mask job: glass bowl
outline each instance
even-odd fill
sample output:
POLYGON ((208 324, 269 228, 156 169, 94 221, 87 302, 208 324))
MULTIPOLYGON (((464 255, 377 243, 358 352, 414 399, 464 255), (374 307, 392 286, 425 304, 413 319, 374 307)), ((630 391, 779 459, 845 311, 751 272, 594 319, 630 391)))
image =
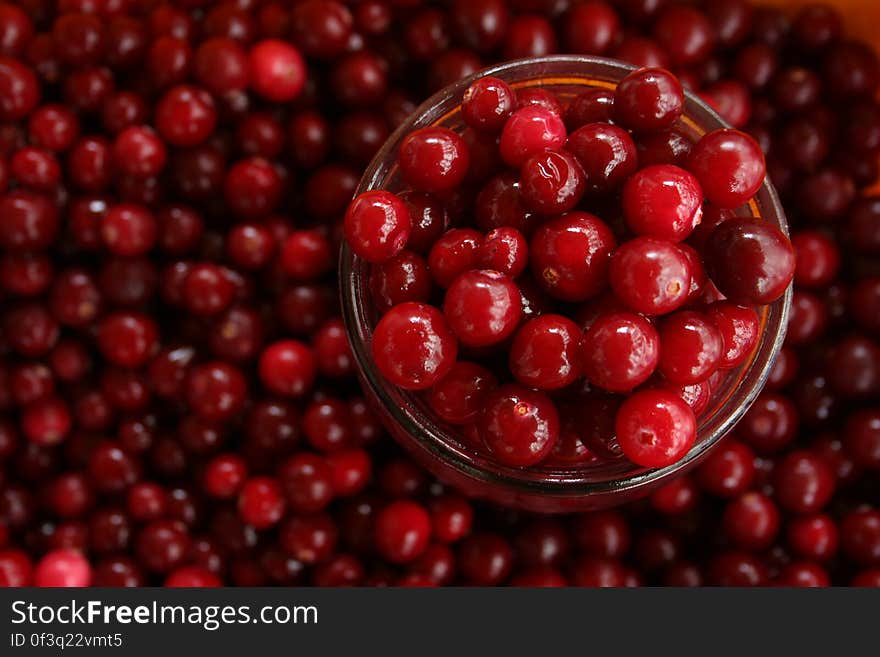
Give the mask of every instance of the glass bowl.
MULTIPOLYGON (((341 308, 363 390, 394 439, 435 476, 466 494, 508 506, 541 512, 571 512, 607 507, 641 497, 695 466, 737 423, 763 388, 784 338, 792 289, 776 302, 759 310, 761 340, 749 358, 737 368, 729 370, 713 391, 708 407, 698 419, 697 441, 683 460, 661 469, 644 469, 619 456, 587 467, 535 466, 527 469, 503 466, 468 446, 453 427, 441 423, 417 395, 390 384, 378 373, 371 356, 372 330, 379 318, 372 306, 368 286, 370 265, 358 257, 343 243, 340 259, 341 308)), ((428 99, 391 135, 365 171, 356 194, 379 188, 398 193, 405 190, 396 162, 400 142, 411 130, 437 124, 458 132, 464 128, 458 105, 472 80, 489 75, 503 79, 515 89, 542 87, 555 93, 564 102, 591 87, 612 88, 635 67, 610 59, 562 55, 514 61, 490 68, 447 87, 428 99)), ((683 116, 676 126, 695 140, 708 131, 729 126, 706 104, 688 92, 683 116)), ((767 180, 751 202, 736 211, 737 215, 760 217, 787 232, 785 217, 776 192, 767 180)))

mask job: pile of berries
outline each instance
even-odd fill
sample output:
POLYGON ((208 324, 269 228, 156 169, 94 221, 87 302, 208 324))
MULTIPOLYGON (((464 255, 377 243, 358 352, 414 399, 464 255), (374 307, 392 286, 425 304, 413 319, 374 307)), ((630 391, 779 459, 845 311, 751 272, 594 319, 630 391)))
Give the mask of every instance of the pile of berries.
MULTIPOLYGON (((444 0, 0 0, 0 585, 522 585, 879 584, 880 561, 880 198, 871 195, 880 151, 877 56, 867 45, 848 39, 838 13, 819 4, 790 15, 743 0, 444 0), (387 436, 362 398, 337 304, 336 255, 345 213, 362 172, 391 131, 429 94, 494 62, 555 53, 602 55, 670 72, 760 145, 792 229, 795 292, 788 337, 766 388, 743 420, 700 467, 646 499, 617 509, 562 517, 540 517, 469 500, 425 475, 387 436)), ((488 196, 464 253, 480 252, 481 264, 464 269, 510 272, 527 263, 515 284, 534 278, 528 300, 551 299, 557 308, 577 303, 550 295, 533 240, 556 210, 543 176, 532 177, 524 214, 542 217, 535 228, 512 226, 530 240, 528 261, 513 257, 521 244, 492 223, 500 207, 516 207, 525 144, 509 144, 497 152, 515 163, 488 196)), ((442 172, 421 170, 416 142, 407 154, 413 193, 401 196, 412 219, 406 246, 430 267, 412 280, 445 290, 460 272, 441 217, 476 200, 451 193, 439 209, 426 201, 445 194, 432 189, 478 169, 477 146, 468 142, 470 165, 455 157, 442 172)), ((678 154, 708 201, 690 245, 714 220, 705 209, 724 205, 673 131, 635 132, 634 177, 650 168, 652 152, 678 154)), ((613 134, 606 115, 569 125, 578 108, 552 109, 552 98, 516 95, 509 110, 563 121, 555 140, 597 122, 613 134)), ((588 206, 610 229, 616 248, 648 239, 682 244, 588 206)), ((560 141, 550 162, 583 169, 581 205, 593 196, 588 165, 560 141)), ((700 247, 713 282, 738 306, 765 303, 746 299, 700 247)), ((483 112, 486 89, 472 100, 477 134, 491 134, 509 121, 483 112)), ((379 308, 402 285, 376 274, 373 295, 379 308)), ((454 369, 467 382, 480 347, 469 347, 454 369)), ((530 302, 519 310, 531 322, 548 313, 530 302)), ((569 219, 600 230, 581 210, 569 209, 569 219)), ((579 346, 571 361, 583 368, 579 346)))
POLYGON ((367 191, 353 200, 345 216, 344 234, 354 253, 371 263, 370 286, 380 318, 371 339, 376 368, 392 383, 407 390, 421 390, 440 421, 461 426, 460 435, 503 465, 518 467, 553 464, 588 466, 604 456, 620 452, 640 467, 664 467, 681 459, 695 442, 698 415, 708 406, 713 386, 750 355, 759 340, 760 321, 754 306, 772 303, 784 293, 795 274, 794 248, 779 228, 758 218, 736 217, 732 211, 752 200, 765 179, 765 160, 759 144, 746 133, 729 129, 713 130, 694 143, 677 124, 684 110, 684 92, 678 79, 663 68, 642 68, 628 74, 615 89, 589 88, 565 103, 546 88, 527 87, 519 95, 500 78, 481 77, 465 91, 460 110, 466 130, 460 135, 440 125, 416 129, 401 141, 397 164, 407 192, 367 191), (451 218, 449 198, 458 195, 475 200, 451 218))

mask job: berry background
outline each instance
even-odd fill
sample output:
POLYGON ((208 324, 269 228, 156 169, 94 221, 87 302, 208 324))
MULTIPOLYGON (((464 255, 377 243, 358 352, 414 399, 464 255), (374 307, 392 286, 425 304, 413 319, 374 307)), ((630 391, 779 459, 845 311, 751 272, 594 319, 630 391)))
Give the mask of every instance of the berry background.
POLYGON ((868 194, 878 180, 880 68, 873 50, 850 37, 870 37, 879 10, 868 0, 777 11, 738 0, 705 0, 683 18, 677 1, 641 0, 577 3, 566 0, 363 0, 359 2, 252 0, 13 0, 0 9, 0 585, 201 586, 234 585, 880 585, 880 198, 868 194), (429 93, 494 61, 553 52, 585 52, 666 66, 761 143, 788 214, 798 258, 791 331, 766 389, 738 427, 697 470, 646 499, 617 509, 565 517, 541 517, 466 500, 425 474, 387 437, 365 404, 355 380, 336 301, 335 261, 342 215, 365 165, 393 128, 429 93))

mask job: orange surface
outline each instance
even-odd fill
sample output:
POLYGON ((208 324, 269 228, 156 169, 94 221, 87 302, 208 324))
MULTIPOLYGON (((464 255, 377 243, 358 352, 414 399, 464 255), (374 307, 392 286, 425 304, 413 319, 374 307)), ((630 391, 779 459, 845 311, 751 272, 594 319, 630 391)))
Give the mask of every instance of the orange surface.
MULTIPOLYGON (((859 38, 873 44, 876 49, 880 50, 880 0, 826 0, 827 4, 837 7, 844 18, 847 35, 859 38)), ((775 6, 783 8, 796 8, 810 4, 816 4, 817 0, 758 0, 756 4, 775 6)))

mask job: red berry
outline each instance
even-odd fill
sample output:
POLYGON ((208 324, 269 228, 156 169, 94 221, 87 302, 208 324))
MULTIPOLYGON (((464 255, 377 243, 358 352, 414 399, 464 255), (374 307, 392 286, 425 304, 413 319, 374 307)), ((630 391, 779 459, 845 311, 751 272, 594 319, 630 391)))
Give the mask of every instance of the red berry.
POLYGON ((255 44, 248 54, 250 73, 250 83, 255 92, 266 99, 275 102, 288 102, 297 97, 302 91, 306 77, 306 68, 304 60, 296 48, 280 40, 268 39, 255 44))
POLYGON ((490 396, 478 421, 478 429, 481 439, 495 458, 505 465, 517 467, 533 465, 541 461, 552 451, 559 434, 559 419, 555 404, 545 395, 514 384, 508 384, 497 389, 490 396))
POLYGON ((564 145, 566 138, 565 126, 559 115, 542 107, 531 105, 516 110, 506 122, 502 131, 499 146, 501 157, 509 167, 520 168, 528 158, 546 149, 559 149, 564 145))
POLYGON ((780 297, 793 279, 795 266, 795 252, 788 239, 779 229, 764 221, 753 219, 737 219, 721 223, 710 235, 703 254, 707 270, 718 289, 733 302, 744 305, 762 305, 770 303, 780 297))
POLYGON ((660 325, 659 332, 662 347, 658 369, 665 379, 673 384, 690 385, 705 380, 715 372, 721 360, 723 347, 721 332, 706 314, 693 311, 680 311, 664 318, 660 325))
POLYGON ((446 320, 462 344, 472 347, 484 347, 499 343, 511 335, 519 323, 522 315, 520 293, 515 283, 508 277, 501 273, 489 270, 471 270, 460 275, 452 283, 446 292, 443 308, 446 320))
POLYGON ((427 549, 431 534, 431 519, 424 507, 414 502, 402 500, 391 503, 380 512, 376 520, 375 533, 376 548, 383 557, 392 563, 398 564, 410 562, 419 557, 427 549))
POLYGON ((521 384, 542 390, 555 390, 571 384, 579 377, 581 371, 578 350, 580 339, 580 329, 573 321, 560 315, 545 314, 525 322, 518 330, 510 346, 509 363, 510 371, 521 384))
POLYGON ((755 140, 745 133, 728 129, 719 129, 703 136, 693 148, 688 159, 687 168, 695 175, 708 201, 722 208, 735 208, 745 203, 757 193, 764 181, 766 170, 763 152, 755 140))
POLYGON ((307 393, 312 387, 316 374, 316 365, 313 353, 305 344, 295 340, 282 340, 269 345, 260 356, 259 365, 259 372, 260 380, 266 388, 275 394, 292 397, 300 397, 307 393))
POLYGON ((344 229, 346 239, 354 252, 359 256, 372 263, 383 263, 398 254, 405 246, 410 236, 412 224, 408 208, 402 200, 389 192, 381 191, 369 191, 358 196, 349 206, 345 216, 344 229))
POLYGON ((650 468, 664 467, 681 460, 693 444, 696 436, 696 422, 694 414, 688 405, 675 394, 664 390, 642 390, 627 398, 618 411, 615 423, 617 437, 624 454, 637 465, 650 468))
POLYGON ((52 551, 47 554, 35 565, 33 573, 33 584, 38 587, 83 587, 90 585, 92 574, 91 567, 83 555, 74 550, 66 549, 52 551))
POLYGON ((566 301, 581 301, 596 295, 607 285, 610 259, 610 255, 616 244, 612 231, 599 218, 584 212, 575 211, 546 221, 536 231, 530 244, 531 268, 539 285, 551 296, 566 301))
POLYGON ((461 105, 462 117, 469 126, 477 130, 493 133, 500 132, 509 116, 513 113, 517 105, 515 93, 504 81, 493 77, 484 77, 477 80, 470 85, 463 96, 461 105))
POLYGON ((585 190, 588 195, 595 196, 615 191, 631 176, 636 173, 638 166, 636 145, 628 132, 620 127, 604 122, 588 122, 577 129, 569 136, 566 147, 582 166, 585 178, 585 190))
POLYGON ((277 481, 269 477, 262 476, 249 479, 243 486, 239 494, 238 503, 239 513, 243 521, 258 529, 266 529, 275 525, 281 520, 285 507, 285 503, 280 486, 277 481))
POLYGON ((379 371, 393 384, 406 389, 417 390, 429 388, 449 372, 455 362, 458 346, 456 337, 442 313, 434 307, 422 303, 408 302, 394 307, 381 319, 373 334, 373 357, 379 371))
POLYGON ((532 156, 524 162, 520 170, 520 191, 523 202, 528 209, 546 215, 559 214, 571 210, 580 202, 585 190, 585 173, 577 159, 566 151, 545 150, 532 156))
POLYGON ((580 346, 580 356, 584 373, 592 384, 612 392, 624 392, 632 390, 649 379, 658 365, 661 352, 659 335, 650 322, 638 315, 621 312, 612 312, 598 317, 584 333, 580 346))
POLYGON ((626 182, 623 191, 623 212, 628 225, 637 235, 646 235, 677 242, 687 238, 702 219, 702 191, 695 177, 686 171, 671 165, 659 165, 643 168, 626 182))
POLYGON ((737 305, 724 301, 718 301, 707 307, 706 314, 719 330, 722 343, 722 352, 718 367, 725 368, 734 367, 744 361, 752 351, 758 341, 760 322, 756 311, 751 308, 737 305))
POLYGON ((447 375, 435 383, 427 393, 427 400, 431 408, 442 420, 451 424, 466 424, 472 422, 483 409, 489 393, 498 386, 497 378, 487 369, 477 364, 465 361, 457 361, 447 375))
POLYGON ((470 154, 467 146, 460 136, 448 129, 439 127, 427 127, 413 131, 401 142, 398 162, 403 179, 417 191, 426 192, 439 192, 449 190, 459 185, 467 173, 470 162, 470 154))
POLYGON ((638 237, 623 244, 614 252, 610 267, 610 283, 615 295, 626 305, 637 312, 651 315, 668 313, 684 304, 687 299, 691 283, 691 275, 688 257, 672 242, 651 237, 638 237))
POLYGON ((673 75, 664 69, 654 68, 641 68, 627 75, 617 86, 614 93, 614 118, 628 128, 642 132, 652 132, 671 127, 684 111, 684 95, 681 84, 673 75))

